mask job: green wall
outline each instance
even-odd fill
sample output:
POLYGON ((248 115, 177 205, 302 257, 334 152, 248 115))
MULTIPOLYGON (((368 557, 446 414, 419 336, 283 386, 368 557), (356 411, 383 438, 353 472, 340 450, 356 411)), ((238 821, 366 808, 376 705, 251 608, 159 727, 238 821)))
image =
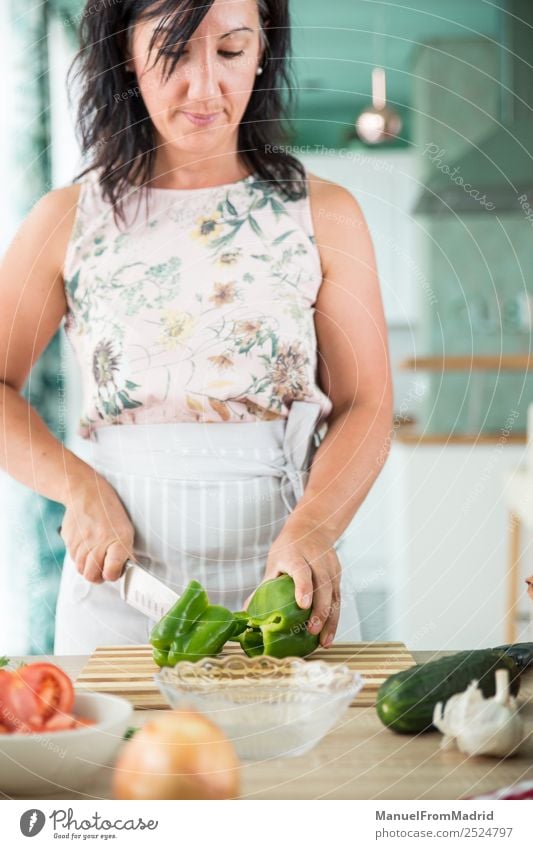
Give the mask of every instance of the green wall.
MULTIPOLYGON (((480 205, 476 212, 459 214, 451 210, 446 214, 420 216, 422 257, 425 270, 436 302, 420 297, 419 349, 421 354, 451 355, 528 353, 530 346, 530 331, 524 322, 525 298, 532 292, 533 240, 532 224, 518 212, 495 212, 480 205)), ((453 166, 453 160, 499 128, 500 118, 499 55, 497 47, 488 40, 466 41, 447 41, 439 40, 418 51, 413 67, 415 82, 413 93, 413 142, 419 151, 424 179, 428 181, 438 175, 440 190, 447 188, 437 163, 453 166), (439 156, 428 155, 428 144, 440 148, 439 156)), ((532 397, 533 380, 520 374, 473 373, 432 375, 423 424, 431 432, 499 431, 512 414, 514 431, 526 429, 526 408, 532 397)))
POLYGON ((369 102, 371 71, 374 65, 379 64, 387 69, 388 100, 395 105, 404 120, 403 140, 407 143, 411 138, 411 117, 408 111, 413 99, 413 53, 428 40, 452 38, 469 39, 484 35, 494 39, 498 36, 501 14, 497 5, 478 0, 411 0, 407 3, 360 0, 334 0, 333 4, 319 0, 290 0, 293 31, 294 61, 298 90, 298 103, 295 116, 296 144, 342 146, 353 126, 356 115, 369 102))

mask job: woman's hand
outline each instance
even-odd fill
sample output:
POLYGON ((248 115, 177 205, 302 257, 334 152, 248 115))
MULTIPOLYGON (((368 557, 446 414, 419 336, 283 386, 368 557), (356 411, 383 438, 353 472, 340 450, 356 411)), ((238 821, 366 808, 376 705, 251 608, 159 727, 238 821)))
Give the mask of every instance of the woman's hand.
MULTIPOLYGON (((320 634, 320 644, 326 648, 332 643, 338 624, 340 613, 340 591, 341 565, 331 541, 313 525, 306 523, 301 520, 288 520, 280 534, 271 546, 268 557, 264 580, 272 579, 286 572, 294 578, 296 603, 303 608, 312 607, 309 618, 308 629, 312 634, 320 634)), ((243 606, 247 606, 250 596, 243 606)))
POLYGON ((61 528, 61 535, 65 543, 69 554, 79 573, 89 581, 96 583, 116 580, 120 577, 125 561, 133 555, 134 528, 116 492, 104 478, 94 473, 89 478, 85 478, 71 487, 61 528))

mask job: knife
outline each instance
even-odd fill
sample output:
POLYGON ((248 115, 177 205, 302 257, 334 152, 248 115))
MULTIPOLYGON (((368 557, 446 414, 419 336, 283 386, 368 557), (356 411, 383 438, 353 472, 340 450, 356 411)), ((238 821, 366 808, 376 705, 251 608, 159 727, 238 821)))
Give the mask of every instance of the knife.
POLYGON ((168 611, 180 596, 160 580, 137 563, 131 560, 127 560, 120 578, 115 581, 108 582, 119 592, 122 599, 129 605, 152 619, 160 620, 168 611))

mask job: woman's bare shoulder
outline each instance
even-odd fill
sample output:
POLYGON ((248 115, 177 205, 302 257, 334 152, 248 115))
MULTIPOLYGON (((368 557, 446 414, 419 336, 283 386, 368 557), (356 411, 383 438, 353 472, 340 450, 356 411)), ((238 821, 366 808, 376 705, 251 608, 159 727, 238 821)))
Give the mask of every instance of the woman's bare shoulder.
POLYGON ((335 253, 349 250, 359 252, 366 250, 366 244, 368 240, 368 229, 364 215, 358 202, 350 190, 336 183, 308 173, 310 204, 314 230, 323 268, 327 270, 335 253))
POLYGON ((61 226, 62 222, 73 223, 81 190, 81 183, 75 183, 54 189, 43 195, 39 202, 43 208, 43 215, 45 211, 50 215, 52 215, 56 223, 61 226))
POLYGON ((18 388, 22 386, 32 365, 58 329, 67 309, 64 283, 62 275, 65 255, 73 224, 80 188, 74 185, 49 191, 38 199, 19 226, 0 263, 0 358, 2 365, 1 379, 18 388), (10 348, 8 358, 6 345, 10 348))
POLYGON ((310 200, 313 213, 317 218, 331 220, 331 216, 347 214, 363 219, 363 214, 359 204, 350 190, 339 184, 311 173, 307 172, 310 200))
POLYGON ((63 266, 67 248, 74 224, 81 187, 78 182, 51 190, 39 198, 26 218, 21 229, 26 237, 34 237, 37 244, 43 244, 44 239, 47 247, 46 254, 50 263, 56 271, 60 272, 63 266))

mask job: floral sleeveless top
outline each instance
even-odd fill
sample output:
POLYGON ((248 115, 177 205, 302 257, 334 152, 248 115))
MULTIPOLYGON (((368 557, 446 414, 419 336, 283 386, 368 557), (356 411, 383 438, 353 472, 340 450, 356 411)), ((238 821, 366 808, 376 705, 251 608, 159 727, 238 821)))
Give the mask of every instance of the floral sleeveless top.
POLYGON ((84 407, 78 433, 85 438, 98 426, 123 423, 234 422, 286 418, 293 400, 316 401, 322 409, 321 422, 330 414, 332 404, 316 383, 317 349, 314 321, 314 305, 322 278, 320 258, 313 231, 309 197, 287 202, 273 187, 251 175, 235 183, 199 189, 150 189, 147 205, 134 186, 125 203, 127 227, 115 225, 111 204, 103 199, 96 169, 82 180, 73 230, 67 249, 63 271, 68 308, 65 329, 79 363, 84 394, 84 407))

